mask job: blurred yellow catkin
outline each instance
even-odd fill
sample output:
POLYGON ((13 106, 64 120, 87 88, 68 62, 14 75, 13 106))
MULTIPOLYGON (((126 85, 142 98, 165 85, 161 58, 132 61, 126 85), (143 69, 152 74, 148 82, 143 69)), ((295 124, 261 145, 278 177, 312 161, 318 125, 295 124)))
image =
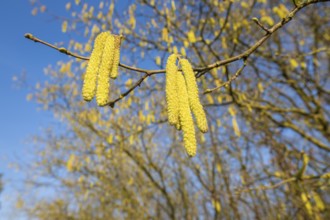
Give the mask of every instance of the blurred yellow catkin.
POLYGON ((304 205, 306 210, 309 215, 309 216, 313 216, 313 210, 312 205, 308 196, 305 192, 302 192, 301 195, 301 199, 304 205))
POLYGON ((178 68, 176 64, 177 58, 178 58, 177 54, 173 54, 168 57, 166 65, 166 89, 165 87, 167 106, 169 124, 176 126, 177 128, 180 127, 179 118, 179 104, 177 83, 178 73, 178 68))
POLYGON ((206 117, 205 112, 202 105, 201 105, 198 92, 198 88, 195 75, 193 69, 191 65, 187 59, 180 59, 179 63, 180 63, 186 81, 188 94, 189 98, 189 104, 192 111, 195 116, 197 124, 198 127, 201 132, 206 133, 208 130, 208 126, 206 117))
POLYGON ((196 155, 197 145, 193 120, 190 109, 187 88, 186 83, 183 75, 179 73, 178 75, 177 73, 177 83, 179 102, 179 116, 181 127, 182 127, 184 144, 187 154, 191 157, 195 156, 196 155))
POLYGON ((106 40, 104 48, 102 55, 98 78, 97 82, 96 99, 97 103, 99 106, 103 106, 107 104, 109 99, 110 81, 110 73, 113 66, 114 54, 114 37, 113 35, 109 35, 106 40))
POLYGON ((73 172, 75 167, 76 158, 74 154, 71 154, 68 160, 66 165, 68 172, 73 172))
POLYGON ((114 53, 113 64, 112 69, 110 75, 111 78, 116 79, 118 75, 118 70, 120 59, 120 52, 121 40, 121 36, 116 35, 115 37, 114 35, 114 53))
POLYGON ((96 87, 96 83, 99 66, 101 62, 101 59, 104 46, 106 39, 110 36, 110 32, 101 32, 96 38, 94 42, 94 48, 90 57, 87 68, 84 80, 82 91, 82 95, 85 101, 91 101, 93 98, 95 94, 96 87))

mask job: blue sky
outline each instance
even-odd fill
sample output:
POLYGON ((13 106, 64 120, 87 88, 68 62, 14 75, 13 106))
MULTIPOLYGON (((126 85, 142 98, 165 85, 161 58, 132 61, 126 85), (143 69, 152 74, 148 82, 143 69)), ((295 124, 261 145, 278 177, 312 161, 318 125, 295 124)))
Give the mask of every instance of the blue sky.
MULTIPOLYGON (((52 120, 51 114, 37 109, 36 103, 26 101, 26 97, 30 90, 26 87, 18 88, 13 80, 13 76, 18 76, 25 72, 28 85, 32 86, 38 81, 42 81, 45 79, 43 75, 43 68, 50 64, 55 64, 59 59, 64 59, 64 55, 39 44, 36 44, 24 38, 24 33, 29 32, 50 42, 64 41, 69 38, 61 32, 61 23, 45 15, 32 16, 31 12, 32 8, 28 0, 16 0, 14 1, 1 1, 0 6, 0 23, 1 27, 0 44, 0 97, 1 101, 0 116, 0 171, 3 175, 4 184, 4 190, 0 196, 1 207, 0 210, 0 219, 24 219, 13 212, 13 199, 20 192, 16 189, 20 188, 21 173, 17 172, 12 168, 10 168, 10 164, 17 162, 31 163, 26 155, 33 150, 28 139, 33 135, 42 132, 42 128, 46 127, 52 120)), ((56 14, 60 14, 64 12, 65 1, 49 1, 44 1, 49 9, 56 14)))

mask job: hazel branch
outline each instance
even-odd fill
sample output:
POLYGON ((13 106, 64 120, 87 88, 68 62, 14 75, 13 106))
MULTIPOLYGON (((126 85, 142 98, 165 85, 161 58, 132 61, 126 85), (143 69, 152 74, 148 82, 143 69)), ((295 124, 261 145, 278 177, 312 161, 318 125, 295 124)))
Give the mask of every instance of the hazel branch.
MULTIPOLYGON (((197 77, 200 77, 210 70, 236 61, 242 59, 246 59, 264 43, 272 34, 292 20, 296 13, 306 6, 320 2, 326 2, 330 1, 330 0, 311 0, 294 8, 288 15, 279 22, 269 29, 267 29, 267 33, 261 38, 252 46, 248 49, 240 54, 224 60, 220 60, 204 67, 200 67, 194 68, 194 71, 197 72, 197 77)), ((89 57, 84 57, 69 51, 62 47, 60 48, 54 45, 40 39, 36 37, 29 33, 26 33, 25 37, 35 42, 43 44, 57 50, 62 53, 72 56, 76 58, 85 60, 89 60, 89 57)), ((147 73, 150 75, 155 74, 165 73, 165 69, 150 70, 146 69, 139 68, 120 63, 119 66, 126 69, 138 72, 147 73)))
MULTIPOLYGON (((262 37, 253 45, 248 49, 241 53, 237 55, 224 60, 219 60, 211 64, 204 67, 197 67, 193 69, 197 78, 201 77, 209 71, 215 68, 229 64, 242 59, 245 61, 250 55, 254 52, 278 30, 291 21, 295 14, 305 7, 309 5, 321 2, 329 2, 330 0, 311 0, 298 5, 290 11, 288 15, 279 22, 268 29, 254 19, 255 23, 259 26, 267 33, 262 37)), ((160 74, 165 73, 165 69, 158 69, 150 70, 131 66, 123 63, 119 63, 119 66, 125 69, 146 74, 141 78, 129 89, 117 98, 107 104, 112 107, 114 107, 114 104, 129 94, 138 86, 148 77, 155 74, 160 74)), ((73 57, 84 60, 89 60, 89 57, 82 56, 74 53, 70 51, 63 47, 58 47, 52 44, 42 40, 36 37, 29 33, 27 33, 24 37, 35 42, 40 43, 47 46, 59 51, 60 52, 73 57)), ((240 74, 243 69, 239 71, 227 82, 224 84, 228 85, 240 75, 240 74)), ((245 68, 245 63, 244 65, 242 68, 245 68)), ((205 92, 209 92, 208 90, 205 92)))
POLYGON ((60 52, 73 57, 84 60, 89 60, 89 57, 86 57, 75 54, 67 50, 66 48, 62 47, 58 47, 52 44, 42 40, 34 36, 30 33, 26 33, 24 36, 24 37, 37 43, 40 43, 47 46, 59 51, 60 52))
POLYGON ((261 185, 257 187, 251 188, 245 188, 237 189, 237 193, 247 192, 259 190, 270 190, 275 189, 291 182, 299 181, 303 181, 314 180, 328 179, 327 176, 304 176, 300 178, 295 177, 291 177, 283 180, 279 182, 272 185, 261 185))

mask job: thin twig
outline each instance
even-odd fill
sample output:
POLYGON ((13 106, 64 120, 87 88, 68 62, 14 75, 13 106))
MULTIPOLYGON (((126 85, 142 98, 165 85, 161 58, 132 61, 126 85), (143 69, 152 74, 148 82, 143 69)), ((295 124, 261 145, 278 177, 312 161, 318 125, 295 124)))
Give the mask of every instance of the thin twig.
POLYGON ((123 93, 117 98, 112 101, 111 101, 105 105, 109 105, 112 108, 114 108, 115 103, 119 101, 131 93, 136 87, 140 86, 143 81, 148 77, 149 77, 149 74, 146 73, 143 77, 138 80, 134 85, 125 92, 123 93))
POLYGON ((245 60, 243 66, 239 69, 237 71, 229 80, 214 88, 205 90, 203 94, 211 93, 212 92, 223 87, 226 87, 239 76, 246 65, 246 61, 245 60))
POLYGON ((54 45, 40 39, 34 36, 30 33, 27 33, 23 36, 28 39, 34 41, 34 42, 43 44, 56 50, 67 55, 72 56, 79 59, 85 60, 89 60, 89 58, 87 57, 81 56, 73 53, 67 50, 66 48, 62 47, 58 47, 54 45))
POLYGON ((255 188, 248 189, 251 190, 259 190, 257 189, 264 190, 268 190, 277 188, 287 183, 295 181, 297 179, 294 177, 290 177, 292 178, 289 178, 273 185, 266 186, 262 186, 255 188))
POLYGON ((238 189, 235 191, 238 193, 253 191, 258 190, 268 190, 277 188, 285 184, 296 181, 303 181, 314 180, 318 180, 322 179, 322 175, 318 175, 314 176, 304 176, 299 178, 295 177, 291 177, 287 179, 281 181, 275 184, 266 186, 262 185, 257 187, 252 188, 238 189))
POLYGON ((261 28, 267 33, 269 33, 269 29, 267 28, 262 24, 260 22, 258 19, 258 18, 255 17, 251 19, 261 28))
MULTIPOLYGON (((25 39, 26 38, 33 41, 37 43, 40 43, 47 46, 59 51, 60 52, 73 57, 84 60, 89 60, 89 57, 82 56, 69 51, 69 50, 63 47, 58 47, 52 44, 42 40, 34 36, 30 33, 26 33, 25 35, 25 39)), ((124 64, 120 63, 119 66, 124 68, 130 70, 138 72, 146 73, 147 72, 152 72, 153 74, 162 73, 165 71, 163 70, 150 70, 138 68, 124 64)))

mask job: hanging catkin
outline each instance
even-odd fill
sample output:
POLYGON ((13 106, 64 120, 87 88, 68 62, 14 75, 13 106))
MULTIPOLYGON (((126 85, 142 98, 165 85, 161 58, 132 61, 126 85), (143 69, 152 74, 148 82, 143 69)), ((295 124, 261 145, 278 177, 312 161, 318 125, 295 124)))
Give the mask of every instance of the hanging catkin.
POLYGON ((106 39, 110 36, 110 32, 101 32, 96 38, 94 42, 94 48, 92 52, 91 56, 89 60, 85 76, 84 77, 84 82, 82 90, 82 95, 85 101, 91 101, 95 95, 96 85, 97 76, 100 63, 101 63, 101 59, 104 46, 106 39))
POLYGON ((110 81, 109 83, 110 77, 110 73, 113 66, 114 54, 114 37, 115 36, 111 35, 107 37, 104 48, 102 56, 102 60, 100 65, 98 78, 97 82, 96 99, 97 103, 99 106, 103 106, 107 104, 109 99, 110 81))
POLYGON ((181 127, 183 132, 183 136, 184 144, 187 154, 191 157, 195 156, 196 155, 197 145, 195 134, 195 130, 192 116, 191 111, 189 105, 189 101, 186 83, 184 78, 182 74, 178 73, 180 74, 177 74, 177 83, 179 102, 179 116, 181 127))
POLYGON ((121 41, 121 37, 116 35, 115 37, 114 35, 114 53, 113 64, 112 69, 110 75, 111 78, 116 79, 118 75, 118 70, 120 59, 120 51, 121 41))
POLYGON ((208 126, 206 117, 205 112, 202 105, 201 105, 198 93, 198 88, 195 75, 193 69, 191 65, 187 59, 180 59, 179 62, 181 66, 186 81, 188 94, 189 98, 189 104, 192 111, 196 119, 197 125, 200 131, 204 133, 208 132, 208 126))
POLYGON ((179 129, 180 128, 179 117, 179 106, 177 82, 178 74, 178 68, 176 64, 177 58, 178 58, 177 54, 173 54, 168 57, 166 67, 166 89, 165 87, 167 105, 168 119, 170 124, 175 126, 179 129))

